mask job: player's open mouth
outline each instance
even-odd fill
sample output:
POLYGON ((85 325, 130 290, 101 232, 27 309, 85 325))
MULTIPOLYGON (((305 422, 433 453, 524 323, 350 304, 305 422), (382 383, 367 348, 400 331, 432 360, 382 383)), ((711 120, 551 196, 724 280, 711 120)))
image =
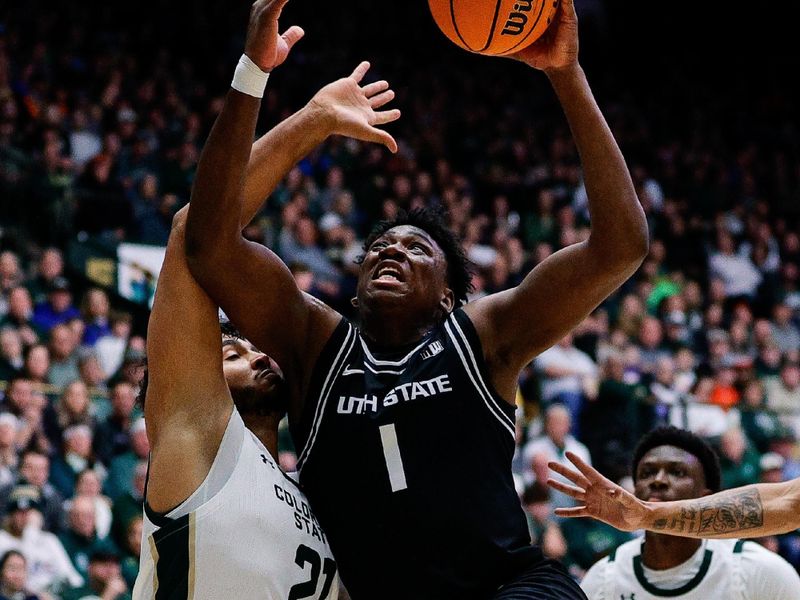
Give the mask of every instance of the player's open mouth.
POLYGON ((391 281, 402 282, 404 279, 401 269, 393 265, 384 264, 375 269, 373 276, 373 280, 380 281, 391 281))

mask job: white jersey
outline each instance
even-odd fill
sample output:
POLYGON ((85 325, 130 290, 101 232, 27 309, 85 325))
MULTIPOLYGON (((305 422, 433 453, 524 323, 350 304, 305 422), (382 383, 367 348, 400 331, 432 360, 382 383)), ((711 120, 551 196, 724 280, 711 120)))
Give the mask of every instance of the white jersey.
POLYGON ((284 474, 261 442, 245 426, 238 412, 234 409, 211 469, 203 484, 182 504, 162 517, 145 507, 140 568, 133 592, 133 600, 202 600, 225 599, 279 600, 296 599, 333 600, 338 597, 338 580, 337 569, 323 531, 311 511, 307 500, 294 481, 284 474))
POLYGON ((621 544, 614 552, 591 567, 580 585, 590 600, 663 600, 667 598, 690 600, 800 600, 800 577, 787 561, 754 542, 741 540, 704 540, 698 550, 690 559, 674 568, 663 570, 650 570, 642 564, 641 554, 644 537, 621 544))

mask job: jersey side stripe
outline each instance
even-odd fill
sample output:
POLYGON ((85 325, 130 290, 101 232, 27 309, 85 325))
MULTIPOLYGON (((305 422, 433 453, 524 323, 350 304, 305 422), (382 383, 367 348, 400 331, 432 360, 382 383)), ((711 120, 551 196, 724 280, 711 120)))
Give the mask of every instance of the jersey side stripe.
POLYGON ((398 361, 376 360, 369 350, 366 343, 359 334, 359 338, 366 357, 368 360, 377 366, 400 366, 405 363, 428 342, 427 337, 416 347, 412 350, 404 357, 398 361))
POLYGON ((482 388, 486 395, 492 403, 497 411, 508 424, 513 428, 514 426, 514 421, 505 414, 502 409, 488 389, 478 367, 474 354, 470 345, 468 342, 464 333, 454 315, 452 318, 452 324, 462 340, 468 354, 476 376, 482 388))
POLYGON ((481 388, 478 384, 467 360, 457 340, 448 323, 445 323, 445 329, 453 341, 456 350, 464 366, 466 372, 473 384, 489 410, 497 419, 509 432, 516 440, 514 427, 511 426, 503 414, 497 415, 497 409, 489 401, 481 388))
POLYGON ((299 473, 307 459, 317 435, 329 394, 337 375, 341 369, 345 360, 351 351, 355 340, 354 329, 352 325, 348 325, 348 332, 342 345, 328 372, 322 387, 311 429, 304 448, 298 459, 297 469, 299 473))

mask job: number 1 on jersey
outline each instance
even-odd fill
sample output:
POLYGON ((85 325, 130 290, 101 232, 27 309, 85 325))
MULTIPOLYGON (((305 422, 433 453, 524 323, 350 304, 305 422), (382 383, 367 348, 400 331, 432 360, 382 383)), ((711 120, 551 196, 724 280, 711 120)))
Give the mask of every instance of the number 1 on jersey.
POLYGON ((397 438, 395 424, 381 425, 380 429, 381 440, 392 492, 396 492, 407 489, 407 484, 401 456, 397 438))

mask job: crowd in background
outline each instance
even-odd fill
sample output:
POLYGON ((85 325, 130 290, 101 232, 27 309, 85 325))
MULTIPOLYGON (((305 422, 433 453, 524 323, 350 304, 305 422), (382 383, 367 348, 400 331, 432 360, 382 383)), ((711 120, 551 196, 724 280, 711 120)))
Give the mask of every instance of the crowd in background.
MULTIPOLYGON (((187 30, 208 41, 208 48, 163 38, 158 11, 115 22, 112 10, 65 3, 60 12, 37 12, 37 1, 0 23, 0 516, 0 599, 28 589, 32 598, 126 597, 137 572, 148 442, 136 396, 144 371, 145 337, 114 291, 94 284, 64 261, 70 245, 89 239, 165 245, 174 213, 188 201, 201 146, 219 109, 240 47, 238 13, 187 15, 187 30)), ((724 487, 800 477, 800 142, 795 97, 776 85, 746 86, 691 77, 676 66, 638 86, 606 66, 588 72, 605 113, 625 154, 650 225, 651 252, 639 271, 566 338, 534 360, 520 378, 515 478, 534 540, 578 575, 628 536, 594 521, 556 519, 552 509, 572 502, 546 487, 548 460, 564 461, 564 450, 573 450, 614 480, 630 485, 630 456, 640 435, 665 422, 692 430, 712 442, 720 455, 724 487)), ((397 154, 350 140, 333 138, 290 171, 245 233, 275 250, 292 270, 300 287, 350 316, 361 244, 374 221, 418 206, 443 207, 475 267, 472 299, 514 286, 549 254, 589 236, 587 201, 575 146, 546 81, 513 64, 438 52, 440 45, 405 51, 375 45, 375 32, 358 36, 358 51, 368 46, 376 77, 392 80, 404 117, 390 128, 401 146, 397 154)), ((357 60, 318 24, 303 22, 310 33, 269 83, 260 131, 296 110, 318 86, 349 72, 357 60)), ((800 569, 800 534, 760 540, 800 569)), ((282 437, 282 464, 291 468, 291 442, 282 437)), ((344 24, 338 35, 353 34, 356 26, 344 24)))

